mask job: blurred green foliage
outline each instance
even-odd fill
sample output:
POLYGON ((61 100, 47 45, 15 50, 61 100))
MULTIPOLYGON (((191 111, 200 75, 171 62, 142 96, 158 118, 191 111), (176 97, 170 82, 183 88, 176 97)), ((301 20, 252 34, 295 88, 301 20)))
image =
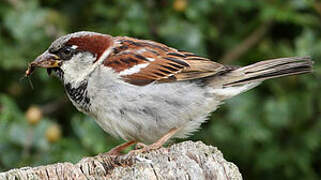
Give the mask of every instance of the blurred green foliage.
POLYGON ((67 100, 60 82, 56 78, 48 77, 44 70, 38 70, 31 78, 35 89, 32 89, 27 79, 21 79, 28 63, 48 47, 57 36, 76 31, 87 30, 117 35, 123 35, 155 40, 176 48, 190 51, 217 61, 223 61, 232 64, 244 65, 264 59, 289 56, 311 55, 316 63, 313 75, 294 76, 268 81, 256 89, 227 101, 191 139, 200 140, 218 147, 224 154, 226 159, 235 163, 239 168, 245 179, 321 179, 321 29, 321 2, 314 0, 264 0, 260 1, 244 0, 240 1, 232 0, 162 0, 158 1, 148 0, 112 0, 108 1, 98 0, 69 1, 57 0, 6 0, 0 2, 0 141, 0 172, 15 167, 42 165, 62 161, 77 162, 82 157, 104 152, 123 141, 111 137, 100 129, 92 119, 78 112, 67 100), (235 55, 235 46, 242 51, 235 55), (36 113, 29 109, 36 106, 36 113))

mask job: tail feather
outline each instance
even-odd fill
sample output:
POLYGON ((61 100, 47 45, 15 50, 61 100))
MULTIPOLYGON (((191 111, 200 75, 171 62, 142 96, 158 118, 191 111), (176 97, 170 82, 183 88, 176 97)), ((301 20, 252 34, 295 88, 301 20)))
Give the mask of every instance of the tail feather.
POLYGON ((259 82, 268 79, 285 76, 299 74, 308 73, 312 71, 312 66, 313 62, 312 62, 310 57, 291 57, 289 58, 283 58, 268 60, 263 61, 256 63, 243 67, 237 69, 225 74, 228 77, 224 83, 223 87, 229 86, 233 86, 251 83, 252 82, 259 82))
POLYGON ((263 80, 279 77, 298 74, 308 73, 312 71, 313 62, 310 57, 291 57, 287 58, 283 58, 261 61, 244 67, 234 68, 229 71, 225 73, 213 76, 209 79, 209 86, 213 88, 213 92, 219 97, 223 100, 229 98, 253 88, 260 84, 263 80))

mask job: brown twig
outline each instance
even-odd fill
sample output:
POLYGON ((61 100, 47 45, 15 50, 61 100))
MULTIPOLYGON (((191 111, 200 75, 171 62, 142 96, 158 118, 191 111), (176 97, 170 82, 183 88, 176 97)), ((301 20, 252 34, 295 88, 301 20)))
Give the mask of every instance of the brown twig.
POLYGON ((155 8, 157 8, 156 5, 157 2, 152 0, 148 0, 146 4, 148 12, 148 21, 147 19, 150 34, 155 38, 153 39, 159 39, 158 28, 157 20, 156 20, 154 15, 155 13, 155 8))
POLYGON ((249 35, 246 39, 236 46, 231 50, 226 53, 223 57, 221 62, 224 63, 228 64, 238 59, 243 55, 251 48, 259 42, 264 36, 267 33, 271 26, 271 21, 267 21, 262 24, 249 35))
POLYGON ((321 17, 321 2, 317 2, 317 0, 314 4, 314 8, 319 14, 321 17))

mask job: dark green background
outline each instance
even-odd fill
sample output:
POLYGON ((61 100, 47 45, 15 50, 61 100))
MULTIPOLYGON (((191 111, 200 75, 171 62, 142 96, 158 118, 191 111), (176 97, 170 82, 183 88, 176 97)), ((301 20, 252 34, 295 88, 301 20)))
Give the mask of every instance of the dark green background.
POLYGON ((34 88, 33 90, 26 79, 21 79, 28 63, 45 50, 56 37, 72 32, 83 30, 95 31, 115 35, 123 35, 155 40, 176 48, 191 51, 219 62, 230 64, 243 65, 270 58, 311 55, 315 62, 314 74, 288 77, 267 81, 257 88, 227 101, 196 134, 188 139, 201 140, 207 144, 217 146, 224 154, 225 158, 238 166, 245 179, 321 179, 321 22, 321 2, 314 0, 179 0, 174 1, 166 0, 155 1, 151 0, 112 0, 108 1, 98 0, 1 0, 0 5, 0 164, 0 172, 16 167, 34 166, 64 161, 77 162, 81 157, 94 155, 105 151, 122 142, 111 137, 100 129, 92 119, 79 113, 66 98, 62 85, 56 78, 48 77, 44 70, 37 70, 31 78, 34 88), (32 105, 37 105, 44 114, 39 123, 33 126, 26 120, 25 113, 32 105), (49 143, 46 134, 48 128, 59 125, 63 135, 56 142, 49 143))

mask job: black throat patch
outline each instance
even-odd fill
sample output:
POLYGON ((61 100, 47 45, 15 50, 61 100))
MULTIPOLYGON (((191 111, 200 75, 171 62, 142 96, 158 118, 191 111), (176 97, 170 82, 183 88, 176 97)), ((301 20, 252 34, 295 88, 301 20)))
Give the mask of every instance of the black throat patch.
POLYGON ((75 88, 72 87, 70 83, 65 84, 65 89, 68 95, 72 101, 78 105, 78 107, 87 112, 88 112, 91 104, 90 103, 90 98, 88 97, 88 93, 87 88, 88 82, 83 82, 82 84, 75 88))
POLYGON ((51 70, 52 71, 53 70, 58 78, 62 81, 63 81, 64 77, 64 72, 59 68, 53 68, 49 70, 47 70, 49 75, 51 70))

